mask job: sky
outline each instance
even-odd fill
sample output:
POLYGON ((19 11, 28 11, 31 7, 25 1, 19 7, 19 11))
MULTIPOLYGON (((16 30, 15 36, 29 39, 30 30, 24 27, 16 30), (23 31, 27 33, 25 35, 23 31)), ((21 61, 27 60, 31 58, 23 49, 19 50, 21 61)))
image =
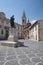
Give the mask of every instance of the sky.
POLYGON ((16 22, 20 24, 22 24, 22 18, 23 12, 24 10, 26 15, 27 21, 29 18, 29 20, 32 24, 35 20, 39 20, 42 19, 43 21, 43 0, 0 0, 0 12, 4 12, 6 15, 6 17, 10 19, 11 16, 14 15, 15 21, 16 22))

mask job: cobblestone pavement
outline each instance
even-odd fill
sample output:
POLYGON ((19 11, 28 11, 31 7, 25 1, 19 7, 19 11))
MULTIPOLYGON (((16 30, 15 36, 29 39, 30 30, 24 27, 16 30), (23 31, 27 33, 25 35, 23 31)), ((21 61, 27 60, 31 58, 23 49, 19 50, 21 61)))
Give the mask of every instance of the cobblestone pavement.
POLYGON ((0 44, 0 65, 43 65, 43 42, 39 42, 28 40, 21 40, 19 41, 24 42, 24 47, 20 47, 14 48, 15 47, 2 46, 0 44))

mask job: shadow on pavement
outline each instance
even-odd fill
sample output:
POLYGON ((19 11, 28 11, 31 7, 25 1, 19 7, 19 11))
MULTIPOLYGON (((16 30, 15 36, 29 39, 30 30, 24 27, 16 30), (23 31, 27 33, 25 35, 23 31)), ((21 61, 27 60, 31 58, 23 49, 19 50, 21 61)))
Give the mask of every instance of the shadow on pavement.
POLYGON ((24 43, 25 42, 17 42, 14 47, 16 48, 21 47, 27 47, 29 46, 25 46, 24 43))

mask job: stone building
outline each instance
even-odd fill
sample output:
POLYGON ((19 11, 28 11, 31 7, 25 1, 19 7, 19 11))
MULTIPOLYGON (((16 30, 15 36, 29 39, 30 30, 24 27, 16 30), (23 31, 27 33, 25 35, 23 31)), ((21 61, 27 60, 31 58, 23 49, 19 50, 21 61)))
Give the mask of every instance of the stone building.
POLYGON ((29 28, 31 25, 31 24, 28 19, 28 22, 24 28, 24 37, 25 39, 29 39, 29 28))
POLYGON ((29 29, 29 35, 30 39, 39 41, 43 41, 43 20, 39 20, 35 21, 35 22, 29 29))
POLYGON ((9 18, 8 20, 3 12, 0 12, 0 39, 6 39, 8 35, 8 33, 7 33, 10 25, 9 22, 9 18))
POLYGON ((21 39, 22 37, 22 25, 15 22, 15 26, 18 32, 18 39, 21 39))

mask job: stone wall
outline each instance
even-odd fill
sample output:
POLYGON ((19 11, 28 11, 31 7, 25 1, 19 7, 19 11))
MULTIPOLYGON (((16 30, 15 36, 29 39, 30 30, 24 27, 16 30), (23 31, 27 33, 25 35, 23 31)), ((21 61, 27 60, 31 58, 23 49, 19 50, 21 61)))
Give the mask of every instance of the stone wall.
POLYGON ((34 25, 29 31, 29 38, 33 40, 37 40, 38 42, 38 23, 34 25))
POLYGON ((38 32, 39 36, 39 41, 43 41, 43 20, 38 21, 39 23, 39 34, 38 32))

